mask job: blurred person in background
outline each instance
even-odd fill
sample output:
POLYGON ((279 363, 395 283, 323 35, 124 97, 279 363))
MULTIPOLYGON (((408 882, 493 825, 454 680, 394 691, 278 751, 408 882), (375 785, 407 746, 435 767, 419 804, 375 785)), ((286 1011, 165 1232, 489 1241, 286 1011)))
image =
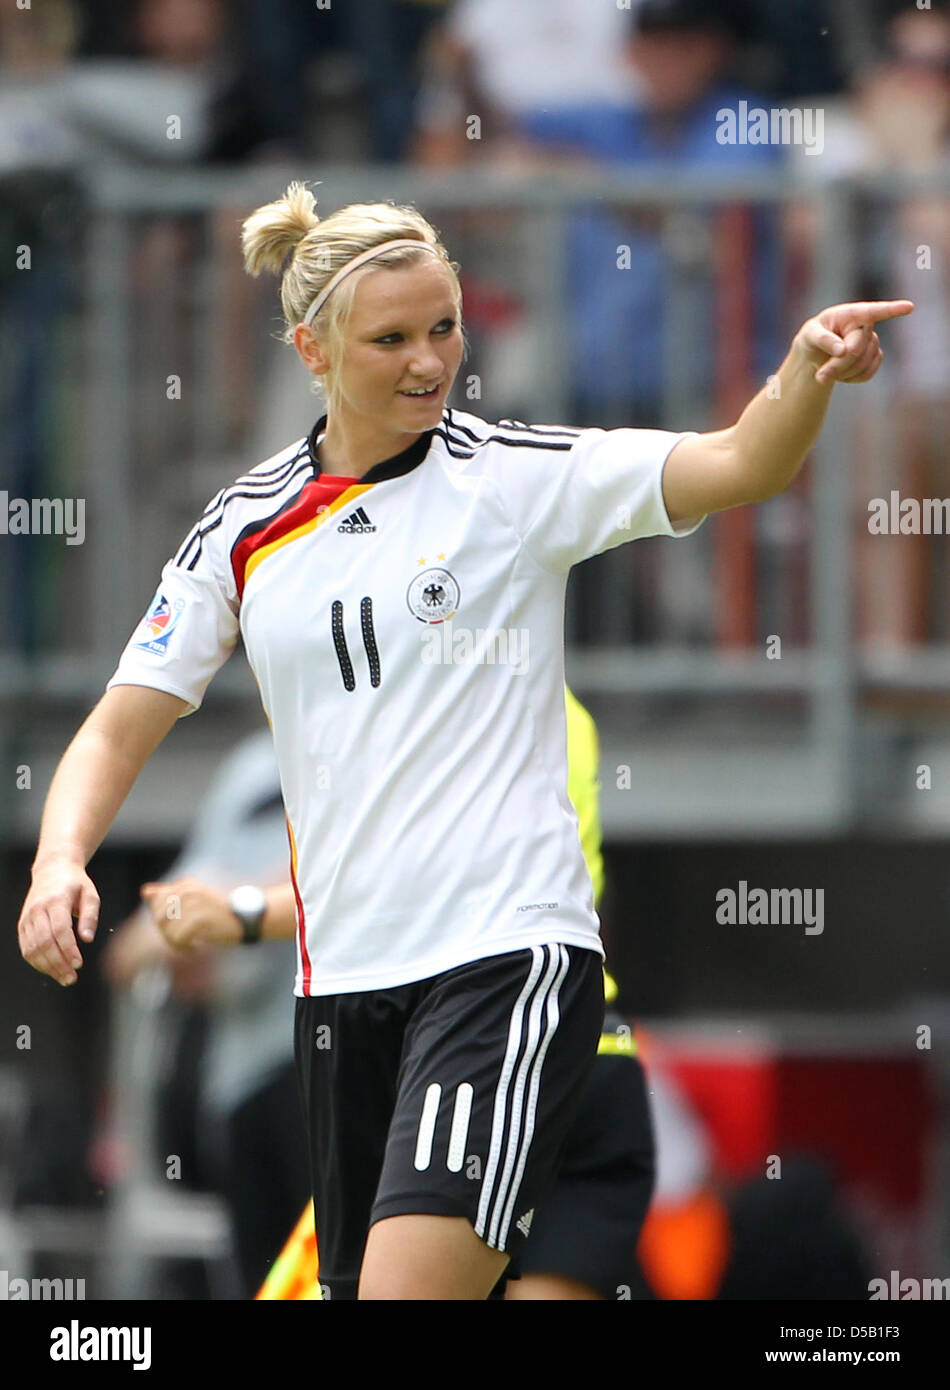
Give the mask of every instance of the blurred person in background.
POLYGON ((175 158, 184 156, 183 144, 188 147, 188 157, 233 163, 251 157, 290 157, 297 152, 296 134, 304 109, 295 83, 296 73, 289 61, 274 84, 262 80, 261 62, 270 37, 282 33, 280 20, 287 4, 272 0, 270 25, 255 29, 250 20, 257 6, 250 0, 132 0, 75 0, 83 17, 80 56, 92 119, 97 98, 94 88, 101 87, 102 116, 126 103, 130 89, 137 86, 142 95, 142 110, 130 116, 141 157, 175 158), (175 151, 153 146, 155 102, 162 113, 182 116, 182 137, 175 151), (281 100, 274 102, 274 88, 279 88, 281 100))
MULTIPOLYGON (((224 1196, 231 1214, 237 1250, 240 1297, 251 1297, 262 1281, 309 1192, 305 1139, 293 1065, 292 997, 288 989, 294 954, 291 942, 271 940, 247 944, 241 952, 180 951, 170 947, 144 904, 110 937, 103 964, 113 985, 128 990, 144 969, 166 971, 173 992, 164 1008, 139 1018, 139 1026, 154 1031, 153 1072, 147 1080, 160 1124, 159 1153, 140 1155, 144 1168, 163 1166, 167 1151, 184 1152, 182 1178, 189 1187, 214 1189, 224 1196), (177 1041, 169 1057, 168 1037, 177 1041)), ((200 806, 183 850, 166 875, 178 888, 182 920, 188 923, 207 901, 220 902, 222 913, 238 928, 229 900, 232 889, 251 881, 263 888, 286 880, 287 828, 269 729, 247 737, 224 762, 200 806)))
POLYGON ((422 75, 422 55, 427 38, 434 25, 451 9, 451 0, 389 0, 381 5, 375 0, 347 0, 341 11, 346 45, 356 58, 362 83, 362 100, 369 113, 369 158, 388 163, 405 161, 409 154, 413 123, 413 112, 422 75))
MULTIPOLYGON (((237 60, 215 106, 216 126, 212 157, 224 160, 256 156, 394 162, 404 159, 418 77, 417 54, 427 32, 449 7, 449 0, 348 0, 320 3, 315 0, 231 0, 227 7, 231 48, 237 60)), ((200 15, 186 23, 162 0, 155 0, 160 43, 167 44, 170 35, 178 52, 201 26, 200 15)), ((140 47, 119 18, 114 24, 102 24, 95 37, 100 51, 115 51, 114 33, 126 31, 124 52, 140 47)), ((149 21, 149 50, 155 52, 155 17, 149 21)))
MULTIPOLYGON (((0 486, 11 498, 55 497, 74 493, 67 480, 72 438, 66 417, 72 384, 50 370, 49 362, 60 354, 61 333, 76 307, 75 268, 81 225, 80 191, 73 172, 94 154, 94 148, 73 120, 61 88, 80 35, 77 15, 71 0, 50 0, 41 8, 27 12, 6 5, 0 13, 0 410, 5 424, 0 443, 0 486)), ((58 636, 47 595, 64 560, 61 547, 41 538, 8 534, 0 550, 0 646, 32 653, 53 643, 58 636)))
MULTIPOLYGON (((216 157, 219 145, 230 143, 229 158, 239 157, 230 133, 220 127, 219 107, 240 73, 234 27, 225 0, 137 0, 123 10, 118 29, 124 44, 118 53, 83 54, 84 9, 74 0, 47 0, 25 11, 7 7, 0 16, 0 58, 3 75, 0 92, 0 169, 24 164, 75 168, 81 172, 118 164, 133 167, 142 163, 187 164, 216 157)), ((244 119, 245 128, 254 129, 244 153, 269 137, 257 114, 244 119)))
POLYGON ((77 128, 90 141, 96 161, 125 163, 188 164, 212 158, 217 134, 215 127, 216 102, 233 77, 236 60, 230 14, 224 0, 137 0, 123 12, 121 31, 127 50, 115 55, 82 57, 65 74, 62 97, 77 128))
POLYGON ((520 120, 531 111, 629 99, 631 79, 622 51, 630 15, 613 4, 591 5, 588 0, 457 0, 429 36, 425 46, 423 77, 414 113, 413 158, 424 164, 454 166, 481 152, 482 146, 467 135, 466 120, 475 113, 481 122, 479 140, 496 150, 503 139, 517 136, 520 120))
MULTIPOLYGON (((950 202, 945 190, 926 191, 926 182, 906 194, 889 182, 886 189, 866 196, 855 229, 859 289, 871 296, 895 275, 920 282, 919 309, 884 378, 885 389, 859 423, 864 464, 853 493, 861 575, 857 590, 859 632, 865 642, 886 649, 905 644, 950 638, 950 589, 945 578, 942 535, 870 533, 868 504, 873 497, 889 500, 892 489, 910 499, 950 498, 946 442, 950 428, 950 202)), ((950 177, 950 6, 939 0, 926 10, 904 0, 893 6, 880 37, 879 58, 857 74, 850 93, 827 106, 825 150, 821 159, 798 159, 798 173, 808 187, 851 175, 907 175, 923 181, 950 177)), ((805 248, 820 232, 812 207, 798 208, 791 230, 805 248)))
MULTIPOLYGON (((674 177, 768 171, 783 162, 783 149, 772 144, 720 143, 718 114, 744 100, 758 105, 757 96, 737 86, 731 75, 737 52, 748 32, 748 15, 740 0, 709 7, 700 0, 642 0, 633 14, 622 50, 632 80, 626 102, 592 100, 555 110, 524 111, 518 126, 529 155, 543 152, 551 166, 562 156, 584 159, 608 168, 627 168, 674 177)), ((675 272, 656 217, 648 212, 607 215, 594 209, 572 220, 568 260, 568 297, 576 332, 571 357, 572 415, 584 419, 635 419, 646 427, 661 425, 664 378, 668 356, 666 311, 675 272), (621 264, 618 248, 630 248, 621 264)), ((759 219, 752 263, 748 268, 755 304, 754 366, 763 376, 777 349, 777 249, 773 232, 759 219)), ((708 332, 690 344, 699 361, 692 376, 697 388, 708 397, 714 382, 715 333, 708 332)), ((696 306, 697 318, 711 325, 715 317, 712 285, 696 306)))

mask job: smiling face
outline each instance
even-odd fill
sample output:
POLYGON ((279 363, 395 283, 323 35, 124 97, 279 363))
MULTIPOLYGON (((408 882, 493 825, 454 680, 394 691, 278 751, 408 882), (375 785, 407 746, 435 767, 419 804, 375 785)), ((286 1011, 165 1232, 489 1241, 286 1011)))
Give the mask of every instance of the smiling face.
POLYGON ((424 431, 436 426, 462 360, 464 348, 455 280, 443 264, 427 254, 416 264, 394 268, 381 267, 364 273, 354 289, 352 306, 343 328, 342 352, 337 359, 332 346, 299 325, 294 341, 303 360, 316 376, 325 376, 332 366, 336 369, 327 429, 341 429, 347 436, 378 437, 383 448, 395 441, 394 453, 403 450, 424 431))

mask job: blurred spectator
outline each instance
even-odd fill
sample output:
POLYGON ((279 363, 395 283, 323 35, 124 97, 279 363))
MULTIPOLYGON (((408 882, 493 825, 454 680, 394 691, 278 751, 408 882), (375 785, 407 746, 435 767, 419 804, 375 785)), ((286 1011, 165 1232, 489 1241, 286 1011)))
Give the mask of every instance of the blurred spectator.
POLYGON ((0 173, 23 168, 65 168, 87 157, 90 149, 81 131, 76 128, 63 93, 72 71, 69 65, 79 39, 79 23, 73 0, 49 0, 41 9, 24 11, 6 5, 0 12, 0 173))
MULTIPOLYGON (((723 5, 711 10, 699 0, 642 0, 625 53, 642 95, 636 104, 591 103, 561 110, 527 112, 519 122, 522 134, 537 147, 583 155, 608 165, 632 167, 673 177, 678 169, 689 175, 767 169, 783 159, 783 149, 772 144, 720 143, 718 113, 736 109, 743 98, 756 107, 756 97, 733 86, 729 76, 736 48, 745 31, 742 11, 723 5)), ((574 219, 570 240, 568 296, 572 325, 571 379, 575 393, 571 416, 576 423, 658 425, 663 417, 663 393, 668 364, 666 312, 674 268, 653 215, 608 216, 593 210, 574 219)), ((775 240, 762 217, 757 219, 754 261, 749 267, 755 308, 754 370, 761 375, 775 367, 778 277, 775 240)), ((714 380, 716 341, 712 285, 694 302, 695 322, 705 325, 689 345, 696 358, 691 380, 708 399, 714 380)))
MULTIPOLYGON (((243 57, 241 83, 222 104, 222 111, 254 112, 276 151, 337 162, 362 161, 396 162, 405 157, 418 78, 418 51, 428 29, 446 8, 449 0, 358 0, 321 4, 311 0, 236 0, 233 9, 234 27, 243 57)), ((226 141, 221 143, 222 157, 228 157, 226 141)), ((231 126, 241 129, 241 119, 234 119, 231 126)))
MULTIPOLYGON (((243 159, 248 151, 288 159, 307 157, 333 161, 397 161, 404 158, 418 76, 417 53, 428 28, 448 9, 452 0, 223 0, 228 18, 229 78, 223 84, 214 107, 213 157, 222 160, 243 159)), ((124 0, 79 0, 86 15, 83 55, 93 59, 155 56, 155 40, 144 43, 124 0)), ((156 0, 163 43, 171 36, 178 52, 206 26, 203 3, 181 2, 196 13, 186 19, 176 13, 177 4, 156 0)))
POLYGON ((630 15, 615 4, 590 5, 589 0, 458 0, 427 43, 425 73, 415 113, 415 157, 425 163, 457 163, 473 153, 465 123, 472 114, 480 118, 482 140, 492 140, 513 132, 521 116, 534 110, 605 102, 624 102, 630 97, 631 75, 622 55, 630 15))
MULTIPOLYGON (((492 61, 502 34, 486 22, 496 9, 495 0, 464 0, 432 49, 433 74, 420 99, 417 151, 429 164, 484 156, 514 167, 562 169, 575 160, 670 173, 672 165, 690 173, 768 168, 783 159, 777 146, 718 142, 717 112, 753 95, 737 88, 728 77, 738 46, 748 31, 746 12, 735 1, 711 9, 697 0, 641 0, 632 23, 628 11, 612 12, 608 28, 605 11, 598 11, 603 27, 579 39, 589 11, 570 0, 565 11, 578 20, 578 34, 564 27, 561 38, 580 43, 581 60, 575 64, 562 54, 559 67, 547 67, 548 87, 541 80, 503 86, 506 64, 492 61), (493 85, 481 141, 465 139, 463 98, 487 81, 493 85), (594 37, 614 45, 605 83, 595 84, 594 37), (448 98, 447 66, 453 62, 453 81, 467 72, 475 85, 448 98), (573 74, 565 87, 563 72, 573 74)), ((570 240, 568 296, 572 315, 571 374, 574 398, 570 415, 576 423, 651 425, 660 420, 665 363, 664 306, 668 299, 670 267, 653 217, 609 217, 594 210, 573 220, 570 240), (629 264, 618 265, 619 247, 629 247, 629 264)), ((753 268, 757 314, 756 370, 774 366, 777 283, 774 242, 761 235, 753 268)), ((695 374, 707 388, 711 381, 713 331, 692 346, 705 357, 705 370, 695 374)), ((523 52, 528 44, 511 42, 510 24, 503 34, 512 52, 523 52)))
MULTIPOLYGON (((79 224, 77 190, 70 170, 90 152, 60 98, 60 87, 79 33, 71 0, 51 0, 39 10, 21 11, 7 5, 0 13, 0 364, 0 411, 5 425, 0 441, 0 487, 14 497, 58 496, 64 492, 61 466, 65 440, 58 437, 61 401, 49 364, 55 357, 63 320, 73 306, 71 287, 79 224)), ((61 546, 44 537, 6 536, 0 554, 0 645, 29 652, 43 646, 51 624, 50 604, 43 591, 64 559, 61 546)))
MULTIPOLYGON (((0 364, 3 368, 0 402, 9 425, 0 444, 0 481, 12 497, 73 495, 65 476, 79 437, 64 424, 70 393, 81 389, 82 356, 57 351, 64 319, 75 308, 75 264, 81 254, 81 182, 84 174, 120 164, 235 158, 265 147, 267 131, 240 96, 240 74, 233 55, 228 11, 222 0, 139 0, 128 10, 126 30, 133 53, 105 60, 75 60, 81 36, 80 12, 73 0, 50 0, 24 11, 7 5, 0 14, 0 178, 3 182, 2 242, 0 364), (19 248, 29 247, 31 265, 22 267, 19 248)), ((0 572, 4 596, 18 595, 0 611, 0 642, 27 652, 55 641, 55 610, 40 597, 43 588, 72 556, 43 538, 13 536, 4 544, 0 572)), ((142 237, 136 267, 147 300, 138 323, 152 360, 168 354, 176 323, 185 319, 183 266, 192 264, 197 247, 188 225, 167 222, 149 224, 142 237), (154 295, 156 282, 175 287, 168 295, 154 295)), ((227 216, 227 243, 234 247, 233 216, 227 216)))
POLYGON ((42 5, 23 10, 6 7, 0 19, 3 80, 0 90, 0 168, 24 165, 94 167, 109 162, 186 162, 216 158, 237 160, 272 144, 279 135, 257 100, 254 85, 240 63, 237 31, 225 0, 137 0, 122 13, 120 52, 105 56, 75 57, 82 35, 82 12, 73 0, 48 0, 42 5))
MULTIPOLYGON (((904 194, 890 182, 879 193, 869 193, 859 206, 853 241, 858 272, 857 294, 868 297, 904 295, 917 305, 899 342, 895 339, 888 374, 890 393, 881 393, 861 419, 862 441, 857 453, 862 465, 855 500, 859 565, 859 627, 864 640, 883 646, 950 638, 950 589, 946 583, 942 536, 868 534, 868 501, 888 497, 893 489, 903 498, 950 497, 946 442, 950 421, 950 199, 940 190, 904 194)), ((939 0, 923 11, 907 0, 891 18, 885 30, 883 57, 859 74, 848 98, 827 108, 825 150, 821 159, 799 161, 806 185, 856 173, 944 178, 950 173, 950 10, 939 0)), ((813 216, 800 216, 797 234, 820 235, 813 216)))
POLYGON ((448 8, 447 0, 391 0, 381 5, 375 0, 348 0, 342 13, 346 24, 345 38, 361 65, 365 96, 370 115, 370 146, 372 158, 386 162, 402 161, 407 157, 412 130, 413 112, 422 71, 421 54, 425 40, 432 26, 448 8))
POLYGON ((236 79, 230 17, 224 0, 136 0, 129 17, 134 50, 131 56, 86 60, 77 65, 69 83, 69 100, 77 125, 102 144, 102 154, 134 161, 182 162, 207 159, 214 154, 218 133, 215 122, 218 101, 236 79))

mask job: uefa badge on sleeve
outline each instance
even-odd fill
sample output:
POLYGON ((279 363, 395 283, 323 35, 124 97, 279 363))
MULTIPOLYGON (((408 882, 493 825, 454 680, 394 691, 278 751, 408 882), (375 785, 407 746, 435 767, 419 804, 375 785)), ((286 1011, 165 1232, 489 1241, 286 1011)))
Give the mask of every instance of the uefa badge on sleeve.
POLYGON ((166 654, 168 642, 179 621, 185 605, 184 599, 176 599, 172 604, 160 590, 156 594, 143 622, 144 639, 134 644, 137 648, 161 655, 166 654))
POLYGON ((453 618, 459 606, 460 590, 457 581, 451 573, 442 568, 430 568, 417 575, 410 584, 407 593, 408 608, 419 621, 429 624, 441 623, 453 618))

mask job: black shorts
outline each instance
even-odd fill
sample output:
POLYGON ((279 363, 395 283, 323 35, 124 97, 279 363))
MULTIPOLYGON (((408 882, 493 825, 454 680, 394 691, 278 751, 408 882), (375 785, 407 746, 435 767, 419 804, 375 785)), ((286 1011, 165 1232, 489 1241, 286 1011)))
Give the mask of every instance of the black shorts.
POLYGON ((388 989, 297 999, 295 1030, 297 1069, 309 1140, 321 1283, 325 1297, 355 1299, 368 1228, 377 1220, 398 1214, 429 1213, 466 1217, 487 1245, 515 1255, 529 1233, 533 1217, 553 1185, 570 1126, 595 1061, 604 1015, 602 961, 595 951, 557 944, 532 947, 475 961, 426 980, 388 989))
POLYGON ((558 1275, 589 1285, 607 1299, 634 1298, 642 1283, 635 1255, 637 1241, 651 1200, 655 1178, 654 1137, 643 1069, 635 1055, 599 1055, 567 1140, 555 1187, 535 1217, 530 1238, 520 1256, 521 1274, 558 1275))

